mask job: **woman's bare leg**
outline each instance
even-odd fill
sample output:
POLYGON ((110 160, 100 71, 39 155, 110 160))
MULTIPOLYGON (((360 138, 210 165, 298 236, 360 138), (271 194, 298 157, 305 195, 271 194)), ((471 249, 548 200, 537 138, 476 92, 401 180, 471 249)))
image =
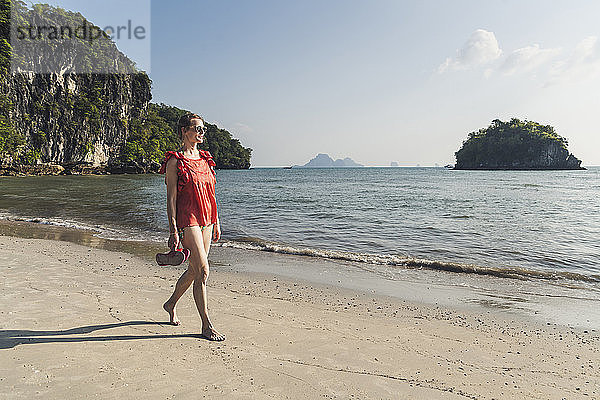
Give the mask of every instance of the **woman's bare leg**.
POLYGON ((177 282, 173 293, 169 299, 163 304, 163 308, 169 313, 170 319, 170 323, 174 325, 179 325, 181 321, 177 318, 175 307, 177 302, 189 287, 192 283, 194 279, 194 274, 190 270, 189 265, 188 268, 180 277, 177 282))
MULTIPOLYGON (((177 316, 175 308, 178 301, 191 285, 194 280, 194 274, 190 269, 190 265, 188 265, 188 269, 181 275, 177 282, 173 293, 169 299, 163 304, 163 308, 169 313, 170 319, 170 323, 174 325, 179 325, 180 321, 177 316)), ((207 257, 210 249, 211 239, 212 239, 212 226, 205 228, 203 232, 203 244, 207 257), (211 232, 210 236, 204 234, 209 229, 211 232)))
POLYGON ((225 340, 224 335, 219 334, 213 327, 208 315, 206 285, 209 274, 209 267, 205 243, 209 244, 212 237, 212 226, 207 227, 202 231, 199 226, 185 228, 183 246, 191 250, 190 261, 190 270, 194 275, 193 293, 195 302, 202 321, 202 334, 207 338, 211 340, 225 340))

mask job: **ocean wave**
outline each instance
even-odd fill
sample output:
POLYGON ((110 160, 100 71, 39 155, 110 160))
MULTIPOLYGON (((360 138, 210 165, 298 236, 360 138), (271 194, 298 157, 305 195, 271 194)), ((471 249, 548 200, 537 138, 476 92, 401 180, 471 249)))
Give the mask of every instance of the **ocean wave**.
MULTIPOLYGON (((417 258, 408 256, 365 253, 292 246, 248 236, 239 236, 234 239, 224 239, 212 245, 218 247, 225 247, 311 257, 333 260, 411 269, 421 269, 490 276, 523 280, 570 281, 575 282, 600 283, 600 274, 586 274, 564 271, 545 271, 511 266, 503 267, 491 267, 472 264, 417 258)), ((0 212, 0 220, 35 223, 73 229, 89 231, 95 236, 105 239, 137 242, 146 241, 161 243, 165 240, 165 233, 131 228, 121 228, 111 227, 101 224, 90 224, 79 221, 66 220, 62 218, 23 216, 0 212)), ((243 229, 238 234, 244 235, 243 229)), ((430 226, 425 229, 436 229, 430 226)))
POLYGON ((525 183, 519 186, 528 187, 544 187, 544 185, 539 184, 525 183))
POLYGON ((42 217, 38 217, 18 216, 10 214, 4 213, 0 213, 0 219, 10 221, 21 222, 25 222, 36 223, 44 225, 49 225, 67 228, 82 230, 92 231, 96 232, 100 232, 97 226, 90 225, 79 222, 71 221, 60 218, 42 217))
POLYGON ((553 281, 566 280, 593 283, 600 283, 600 275, 589 275, 564 271, 545 271, 516 267, 489 267, 478 265, 417 258, 403 256, 363 253, 289 246, 256 238, 242 238, 237 240, 228 240, 214 244, 217 246, 270 252, 282 254, 305 256, 334 260, 416 269, 423 269, 490 276, 523 280, 544 280, 553 281))
POLYGON ((150 241, 159 242, 163 241, 163 236, 160 232, 136 231, 133 229, 120 229, 99 224, 89 224, 79 221, 68 220, 61 218, 20 216, 6 213, 0 213, 0 220, 35 223, 45 225, 91 232, 95 236, 102 239, 116 240, 136 242, 145 241, 150 241))

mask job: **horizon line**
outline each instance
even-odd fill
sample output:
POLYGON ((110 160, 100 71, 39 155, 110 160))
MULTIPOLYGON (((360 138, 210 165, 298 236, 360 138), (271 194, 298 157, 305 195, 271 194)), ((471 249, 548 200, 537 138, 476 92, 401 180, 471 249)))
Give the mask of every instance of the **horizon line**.
MULTIPOLYGON (((401 165, 397 166, 381 165, 366 165, 364 166, 356 166, 320 167, 313 167, 295 166, 291 166, 295 169, 323 169, 328 168, 332 169, 353 168, 446 168, 442 165, 401 165)), ((262 165, 258 166, 251 165, 250 168, 274 168, 289 169, 291 165, 273 166, 266 166, 262 165)), ((582 165, 582 167, 600 167, 600 165, 582 165)))

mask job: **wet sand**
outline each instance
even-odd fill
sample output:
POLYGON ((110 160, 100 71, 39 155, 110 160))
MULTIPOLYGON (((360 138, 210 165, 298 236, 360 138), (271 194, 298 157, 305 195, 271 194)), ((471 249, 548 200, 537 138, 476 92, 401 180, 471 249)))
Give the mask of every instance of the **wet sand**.
MULTIPOLYGON (((597 331, 513 318, 492 309, 465 309, 382 296, 270 274, 248 271, 247 264, 265 255, 239 257, 223 248, 211 251, 212 270, 209 280, 209 308, 214 325, 228 337, 224 343, 209 342, 200 336, 200 321, 189 291, 181 300, 177 310, 183 325, 176 327, 166 324, 167 315, 161 308, 183 268, 158 268, 141 248, 128 248, 130 252, 105 250, 90 238, 90 247, 63 241, 0 236, 1 303, 0 364, 0 398, 160 398, 246 398, 469 399, 589 399, 600 398, 600 337, 597 331)), ((294 269, 294 257, 289 257, 284 267, 294 269)))

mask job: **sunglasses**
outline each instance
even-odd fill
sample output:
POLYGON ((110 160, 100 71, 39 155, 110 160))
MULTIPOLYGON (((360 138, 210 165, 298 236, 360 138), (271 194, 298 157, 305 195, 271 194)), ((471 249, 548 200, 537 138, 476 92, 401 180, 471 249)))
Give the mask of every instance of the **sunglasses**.
POLYGON ((199 125, 191 125, 193 126, 189 126, 193 129, 198 133, 200 132, 205 133, 206 131, 206 127, 199 125))

